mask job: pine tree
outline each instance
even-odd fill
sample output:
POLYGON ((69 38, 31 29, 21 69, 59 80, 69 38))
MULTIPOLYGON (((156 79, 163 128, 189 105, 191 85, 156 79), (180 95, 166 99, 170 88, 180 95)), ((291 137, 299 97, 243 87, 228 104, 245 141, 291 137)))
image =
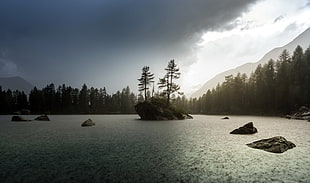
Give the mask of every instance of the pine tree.
POLYGON ((160 78, 159 84, 159 88, 165 88, 163 92, 163 94, 167 96, 167 105, 169 105, 170 101, 170 97, 173 93, 177 92, 180 88, 180 86, 174 82, 175 79, 179 79, 180 78, 180 74, 179 69, 175 63, 174 59, 169 61, 167 68, 165 68, 166 72, 167 72, 164 77, 165 78, 160 78))
POLYGON ((142 73, 141 78, 138 79, 139 83, 138 85, 139 89, 140 92, 144 91, 144 100, 147 101, 147 93, 149 89, 149 85, 155 81, 153 81, 154 77, 154 73, 153 75, 149 70, 149 67, 148 66, 144 66, 142 69, 142 73))
POLYGON ((83 113, 88 113, 89 111, 89 92, 86 85, 87 84, 83 84, 81 91, 80 89, 79 98, 79 104, 80 112, 83 113))

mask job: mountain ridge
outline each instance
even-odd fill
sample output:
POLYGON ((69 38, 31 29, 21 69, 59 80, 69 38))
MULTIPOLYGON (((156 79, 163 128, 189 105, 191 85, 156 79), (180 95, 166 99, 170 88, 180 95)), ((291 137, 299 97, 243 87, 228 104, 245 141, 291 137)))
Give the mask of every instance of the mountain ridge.
POLYGON ((216 87, 217 84, 224 82, 225 78, 225 76, 231 75, 235 75, 238 73, 244 73, 248 76, 254 71, 259 64, 263 64, 267 63, 270 59, 277 60, 279 55, 281 54, 284 49, 286 49, 291 54, 299 44, 304 50, 310 46, 310 26, 309 28, 304 31, 304 32, 300 34, 290 42, 286 44, 283 46, 274 48, 265 54, 261 59, 256 62, 252 62, 246 63, 237 67, 233 69, 228 70, 218 74, 214 77, 206 82, 203 86, 191 95, 191 97, 196 98, 200 97, 210 89, 210 90, 216 87))
POLYGON ((0 85, 2 89, 2 90, 6 90, 10 89, 11 91, 20 90, 18 91, 23 91, 27 94, 31 93, 30 92, 33 88, 34 87, 33 84, 32 84, 23 78, 18 76, 15 76, 11 77, 0 77, 0 85))

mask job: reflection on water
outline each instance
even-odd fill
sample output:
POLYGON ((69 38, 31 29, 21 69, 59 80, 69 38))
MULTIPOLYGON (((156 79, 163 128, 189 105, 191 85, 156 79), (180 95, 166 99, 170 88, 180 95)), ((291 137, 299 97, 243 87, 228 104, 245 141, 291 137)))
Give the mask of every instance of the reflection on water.
MULTIPOLYGON (((310 123, 305 121, 290 120, 272 117, 231 116, 229 120, 221 120, 221 116, 194 116, 194 120, 174 121, 140 121, 136 115, 51 115, 51 122, 43 122, 35 121, 26 123, 10 122, 10 116, 0 116, 0 182, 136 182, 238 182, 243 181, 254 182, 289 181, 310 182, 310 123), (247 147, 245 144, 264 138, 274 137, 278 135, 284 136, 288 140, 294 142, 298 146, 282 154, 275 154, 247 147), (230 135, 230 131, 250 121, 253 121, 258 130, 258 134, 250 135, 230 135), (83 128, 79 125, 89 117, 97 124, 92 127, 83 128)), ((35 116, 24 116, 29 120, 35 116)))

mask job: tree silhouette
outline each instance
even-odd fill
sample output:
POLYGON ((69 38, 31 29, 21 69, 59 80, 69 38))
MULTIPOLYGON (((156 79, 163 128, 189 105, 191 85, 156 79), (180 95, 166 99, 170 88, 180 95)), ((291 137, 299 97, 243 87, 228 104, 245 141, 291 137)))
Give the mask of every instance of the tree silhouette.
POLYGON ((142 73, 141 78, 138 79, 138 80, 140 83, 138 85, 140 93, 142 91, 144 91, 144 98, 146 102, 147 100, 147 92, 149 89, 149 85, 155 81, 153 81, 154 77, 154 74, 150 73, 149 68, 148 66, 144 66, 142 69, 142 73))
POLYGON ((89 92, 86 84, 83 84, 82 88, 79 94, 79 104, 80 112, 83 113, 87 113, 89 112, 88 108, 89 110, 89 92))
POLYGON ((159 83, 158 84, 160 89, 165 88, 163 92, 163 94, 167 96, 167 105, 169 105, 170 101, 170 95, 176 92, 180 89, 180 86, 174 82, 175 79, 179 79, 180 78, 180 74, 179 69, 175 63, 174 59, 173 59, 169 61, 167 68, 165 68, 166 72, 167 72, 164 77, 159 79, 159 83))

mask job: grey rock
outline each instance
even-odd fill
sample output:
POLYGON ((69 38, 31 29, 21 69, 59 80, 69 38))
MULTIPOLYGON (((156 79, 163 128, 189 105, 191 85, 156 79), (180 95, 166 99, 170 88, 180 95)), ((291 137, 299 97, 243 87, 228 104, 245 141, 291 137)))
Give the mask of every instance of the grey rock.
POLYGON ((310 121, 310 109, 304 106, 301 106, 297 112, 291 115, 286 115, 286 118, 289 119, 305 120, 306 120, 310 121))
POLYGON ((286 151, 295 147, 297 146, 295 144, 291 142, 286 140, 284 137, 280 136, 276 136, 268 139, 264 139, 260 140, 247 144, 246 145, 252 148, 260 149, 266 151, 276 153, 282 153, 286 151))
POLYGON ((193 119, 193 116, 189 114, 183 114, 184 118, 187 119, 193 119))
POLYGON ((253 122, 250 122, 241 127, 232 131, 232 132, 229 133, 231 134, 253 134, 257 132, 257 129, 254 127, 253 122))
POLYGON ((50 121, 49 117, 46 115, 43 115, 39 116, 33 120, 40 121, 50 121))
POLYGON ((81 124, 82 127, 86 127, 95 125, 95 123, 90 119, 89 119, 85 121, 81 124))

